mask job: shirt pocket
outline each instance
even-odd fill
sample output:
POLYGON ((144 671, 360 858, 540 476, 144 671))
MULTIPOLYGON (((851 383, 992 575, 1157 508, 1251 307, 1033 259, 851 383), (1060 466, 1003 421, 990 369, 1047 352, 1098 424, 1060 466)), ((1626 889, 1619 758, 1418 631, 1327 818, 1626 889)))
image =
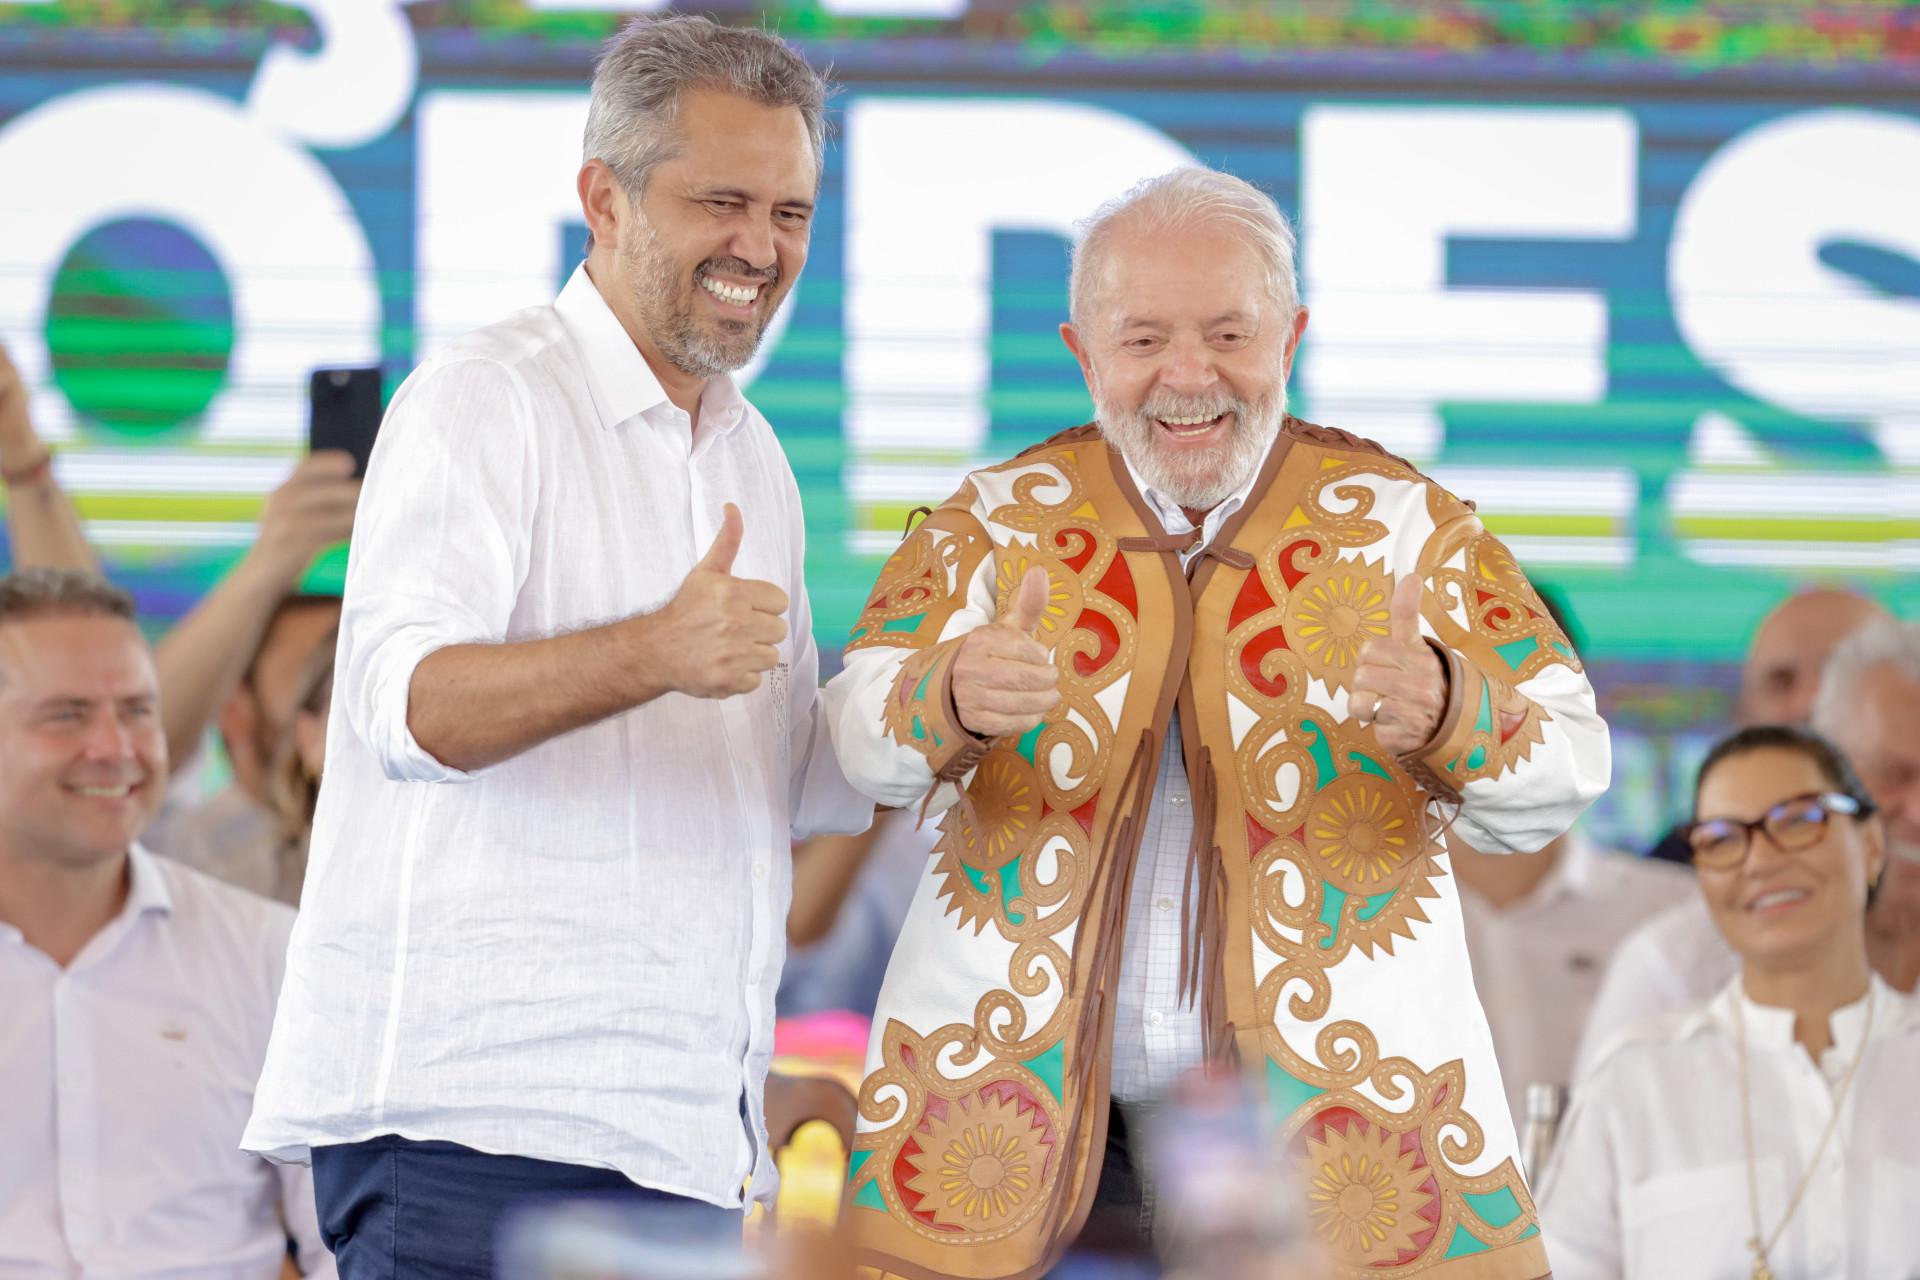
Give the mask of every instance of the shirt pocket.
MULTIPOLYGON (((1621 1195, 1623 1277, 1627 1280, 1749 1280, 1753 1256, 1746 1243, 1752 1232, 1746 1165, 1743 1161, 1660 1174, 1624 1189, 1621 1195)), ((1762 1202, 1768 1203, 1769 1182, 1778 1181, 1776 1170, 1765 1166, 1760 1169, 1762 1202)))
POLYGON ((1920 1168, 1885 1158, 1873 1160, 1870 1177, 1866 1280, 1907 1280, 1920 1274, 1920 1168))

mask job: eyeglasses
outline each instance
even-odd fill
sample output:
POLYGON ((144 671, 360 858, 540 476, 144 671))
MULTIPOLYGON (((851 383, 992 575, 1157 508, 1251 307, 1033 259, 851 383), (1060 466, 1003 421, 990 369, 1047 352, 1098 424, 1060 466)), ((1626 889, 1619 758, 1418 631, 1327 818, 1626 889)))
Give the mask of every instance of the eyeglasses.
POLYGON ((1788 853, 1809 849, 1820 841, 1833 814, 1859 815, 1864 807, 1857 799, 1841 793, 1827 792, 1795 796, 1774 806, 1758 820, 1710 819, 1693 823, 1684 829, 1695 866, 1713 869, 1730 869, 1742 863, 1748 852, 1755 832, 1764 831, 1777 848, 1788 853))

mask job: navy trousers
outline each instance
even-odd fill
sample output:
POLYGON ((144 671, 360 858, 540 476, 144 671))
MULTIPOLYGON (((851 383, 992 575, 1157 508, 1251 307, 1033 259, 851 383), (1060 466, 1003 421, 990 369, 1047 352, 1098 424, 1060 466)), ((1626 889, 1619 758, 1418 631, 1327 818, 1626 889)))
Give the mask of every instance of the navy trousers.
POLYGON ((445 1141, 413 1141, 389 1135, 357 1143, 314 1147, 312 1161, 320 1228, 343 1280, 495 1280, 498 1230, 514 1211, 546 1201, 590 1200, 670 1215, 676 1240, 738 1246, 742 1234, 743 1212, 640 1186, 612 1170, 513 1156, 492 1155, 445 1141))

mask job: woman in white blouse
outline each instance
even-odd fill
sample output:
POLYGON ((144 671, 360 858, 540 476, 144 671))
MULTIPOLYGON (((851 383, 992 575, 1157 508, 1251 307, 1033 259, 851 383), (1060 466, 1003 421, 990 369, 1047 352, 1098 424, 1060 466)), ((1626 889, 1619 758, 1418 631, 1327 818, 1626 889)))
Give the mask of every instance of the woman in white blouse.
POLYGON ((1688 1280, 1905 1280, 1920 1275, 1920 1007, 1873 975, 1867 960, 1863 914, 1887 856, 1879 818, 1845 758, 1823 738, 1798 728, 1760 725, 1718 743, 1701 767, 1690 839, 1701 890, 1721 930, 1742 961, 1742 974, 1709 1004, 1642 1022, 1603 1050, 1568 1116, 1539 1201, 1556 1279, 1682 1277, 1688 1280))

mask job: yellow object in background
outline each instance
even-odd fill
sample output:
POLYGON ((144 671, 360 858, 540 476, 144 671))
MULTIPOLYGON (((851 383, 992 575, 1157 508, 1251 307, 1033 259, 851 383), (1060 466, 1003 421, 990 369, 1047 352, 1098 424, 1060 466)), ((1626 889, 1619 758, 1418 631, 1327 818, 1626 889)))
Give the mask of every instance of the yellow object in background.
POLYGON ((846 1175, 848 1157, 836 1128, 822 1120, 811 1120, 796 1130, 790 1144, 775 1156, 782 1177, 777 1202, 777 1215, 782 1226, 808 1224, 830 1229, 837 1221, 846 1175))

